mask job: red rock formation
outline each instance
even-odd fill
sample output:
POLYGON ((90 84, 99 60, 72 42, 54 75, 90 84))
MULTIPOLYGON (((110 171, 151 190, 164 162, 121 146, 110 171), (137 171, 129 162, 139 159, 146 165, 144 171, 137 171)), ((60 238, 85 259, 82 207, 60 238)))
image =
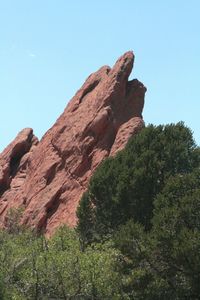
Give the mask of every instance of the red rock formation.
POLYGON ((0 156, 0 164, 1 168, 0 179, 1 196, 0 201, 0 221, 5 225, 5 217, 10 207, 18 207, 23 206, 24 210, 22 222, 50 234, 61 224, 66 223, 71 226, 76 225, 76 209, 82 194, 87 187, 88 182, 95 169, 104 158, 114 154, 125 146, 129 138, 143 127, 142 113, 146 88, 137 80, 127 81, 133 66, 134 57, 132 52, 127 52, 118 60, 112 69, 106 65, 90 75, 82 87, 71 100, 64 111, 55 124, 43 137, 36 148, 37 142, 30 129, 25 129, 18 136, 4 151, 0 156))
POLYGON ((30 161, 31 156, 34 149, 38 145, 38 140, 33 134, 33 129, 27 128, 20 132, 12 143, 1 153, 0 158, 0 221, 4 220, 4 217, 9 209, 12 207, 17 207, 22 204, 22 201, 16 202, 14 201, 15 195, 21 192, 21 188, 24 183, 26 178, 28 165, 30 161))

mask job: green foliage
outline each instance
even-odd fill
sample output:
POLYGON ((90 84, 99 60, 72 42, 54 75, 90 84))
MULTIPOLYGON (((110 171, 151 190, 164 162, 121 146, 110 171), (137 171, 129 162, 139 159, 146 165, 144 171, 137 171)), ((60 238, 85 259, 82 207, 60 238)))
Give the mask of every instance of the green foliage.
POLYGON ((199 284, 200 280, 200 186, 200 171, 195 171, 189 174, 172 177, 168 180, 163 190, 156 198, 155 203, 154 215, 152 221, 153 226, 151 232, 145 232, 142 226, 131 220, 119 230, 115 237, 115 246, 120 249, 124 256, 123 266, 125 271, 124 274, 125 281, 124 288, 129 295, 133 296, 137 299, 181 299, 199 299, 200 292, 200 288, 199 284))
POLYGON ((155 127, 151 125, 146 128, 129 142, 125 150, 121 151, 115 158, 109 158, 102 163, 91 179, 87 193, 83 196, 77 213, 79 220, 77 228, 81 238, 86 245, 98 240, 105 240, 105 235, 108 239, 108 234, 114 234, 114 247, 122 252, 120 258, 116 264, 117 269, 121 277, 123 299, 170 299, 174 300, 191 299, 199 299, 200 291, 199 285, 200 279, 200 170, 200 150, 195 144, 190 130, 181 123, 176 125, 171 125, 155 127))
POLYGON ((160 265, 164 265, 163 272, 169 277, 170 277, 174 287, 178 292, 179 298, 182 299, 187 295, 187 299, 197 299, 200 294, 200 288, 199 284, 200 280, 200 200, 200 173, 199 170, 183 176, 178 175, 168 181, 162 192, 157 198, 155 202, 155 206, 154 217, 152 221, 153 225, 152 235, 154 239, 156 239, 160 252, 158 261, 160 261, 160 265))
POLYGON ((82 197, 81 201, 81 205, 79 206, 77 210, 77 214, 79 221, 79 223, 77 227, 77 230, 80 234, 80 240, 82 244, 82 248, 83 250, 85 246, 84 241, 92 240, 93 236, 94 236, 93 227, 93 210, 91 206, 91 202, 89 200, 88 194, 89 193, 85 192, 82 197))
POLYGON ((30 299, 60 299, 122 299, 121 284, 121 279, 116 267, 116 263, 120 254, 119 251, 113 248, 110 242, 102 244, 95 244, 87 247, 83 253, 76 231, 63 226, 50 240, 46 240, 44 236, 36 236, 30 231, 25 231, 21 234, 10 234, 4 231, 0 231, 0 273, 1 299, 25 300, 30 299))
POLYGON ((154 199, 164 186, 167 179, 172 175, 188 173, 200 165, 200 152, 194 142, 191 131, 181 123, 176 124, 178 125, 156 126, 151 125, 145 128, 129 142, 125 150, 121 151, 115 158, 109 158, 102 163, 90 180, 88 191, 81 199, 77 214, 79 220, 77 229, 86 241, 96 240, 97 237, 110 233, 131 218, 144 225, 146 230, 151 229, 151 220, 153 213, 154 199), (84 224, 89 224, 89 235, 85 229, 87 225, 84 224))
POLYGON ((79 221, 76 230, 65 227, 61 227, 49 241, 42 235, 38 235, 20 225, 21 211, 17 209, 11 210, 6 217, 7 230, 0 230, 0 299, 5 300, 85 299, 92 300, 130 300, 134 299, 141 300, 183 300, 200 299, 200 178, 200 152, 193 140, 191 131, 180 122, 176 125, 171 125, 154 127, 150 125, 128 143, 126 149, 120 152, 116 157, 105 160, 95 173, 90 182, 88 191, 83 195, 77 213, 79 221))

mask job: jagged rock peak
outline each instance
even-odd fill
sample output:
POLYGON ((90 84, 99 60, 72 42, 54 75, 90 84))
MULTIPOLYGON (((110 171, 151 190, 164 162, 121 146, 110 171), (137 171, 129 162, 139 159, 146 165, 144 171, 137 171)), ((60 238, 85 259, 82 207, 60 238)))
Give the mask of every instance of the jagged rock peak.
POLYGON ((76 223, 76 209, 82 194, 86 190, 90 177, 102 160, 124 148, 129 138, 137 133, 144 125, 142 114, 146 89, 143 84, 136 79, 127 81, 133 67, 134 57, 133 52, 129 51, 119 58, 112 68, 105 66, 89 76, 83 85, 68 104, 63 113, 52 127, 43 137, 39 144, 30 129, 21 132, 17 138, 4 150, 0 157, 1 170, 0 185, 2 192, 0 199, 0 221, 4 227, 6 223, 6 215, 11 207, 24 207, 22 222, 48 234, 52 234, 59 225, 67 224, 73 227, 76 223), (16 164, 12 170, 12 148, 21 149, 16 152, 16 164), (24 146, 15 146, 17 143, 24 146))

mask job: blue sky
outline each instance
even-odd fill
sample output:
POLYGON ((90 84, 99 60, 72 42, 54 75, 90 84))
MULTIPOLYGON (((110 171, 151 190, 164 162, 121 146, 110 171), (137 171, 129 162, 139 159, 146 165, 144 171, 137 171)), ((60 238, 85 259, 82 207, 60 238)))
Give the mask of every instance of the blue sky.
POLYGON ((103 0, 99 1, 89 0, 75 0, 71 1, 63 0, 0 0, 0 99, 1 107, 0 130, 0 152, 14 138, 19 131, 25 127, 32 127, 36 135, 40 138, 56 120, 64 109, 67 103, 89 75, 103 65, 107 64, 112 66, 115 61, 120 55, 129 50, 133 50, 135 54, 135 67, 131 77, 140 79, 147 86, 146 101, 143 115, 146 123, 163 124, 175 122, 182 120, 193 130, 197 144, 200 144, 199 116, 200 110, 200 16, 200 0, 170 0, 166 1, 158 0, 103 0))

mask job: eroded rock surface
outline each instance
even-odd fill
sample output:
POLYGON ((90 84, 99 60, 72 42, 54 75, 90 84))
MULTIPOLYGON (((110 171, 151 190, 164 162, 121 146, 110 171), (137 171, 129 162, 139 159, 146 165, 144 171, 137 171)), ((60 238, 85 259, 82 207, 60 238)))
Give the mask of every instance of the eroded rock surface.
POLYGON ((32 129, 26 128, 20 132, 12 143, 1 153, 0 158, 0 222, 4 221, 4 217, 9 209, 12 207, 18 207, 21 203, 18 198, 15 203, 15 197, 21 190, 27 175, 28 167, 32 153, 34 149, 38 143, 38 139, 34 135, 32 129))
POLYGON ((0 222, 5 225, 5 217, 10 207, 24 207, 22 222, 50 234, 60 225, 65 223, 71 226, 76 225, 76 209, 82 194, 85 190, 92 174, 101 161, 105 158, 124 148, 129 138, 140 130, 144 125, 142 117, 142 113, 146 88, 137 79, 127 81, 133 66, 134 56, 132 52, 128 52, 119 58, 113 68, 105 66, 88 77, 81 89, 77 92, 55 124, 43 137, 39 143, 33 134, 31 129, 25 129, 18 136, 3 152, 0 156, 0 222))

